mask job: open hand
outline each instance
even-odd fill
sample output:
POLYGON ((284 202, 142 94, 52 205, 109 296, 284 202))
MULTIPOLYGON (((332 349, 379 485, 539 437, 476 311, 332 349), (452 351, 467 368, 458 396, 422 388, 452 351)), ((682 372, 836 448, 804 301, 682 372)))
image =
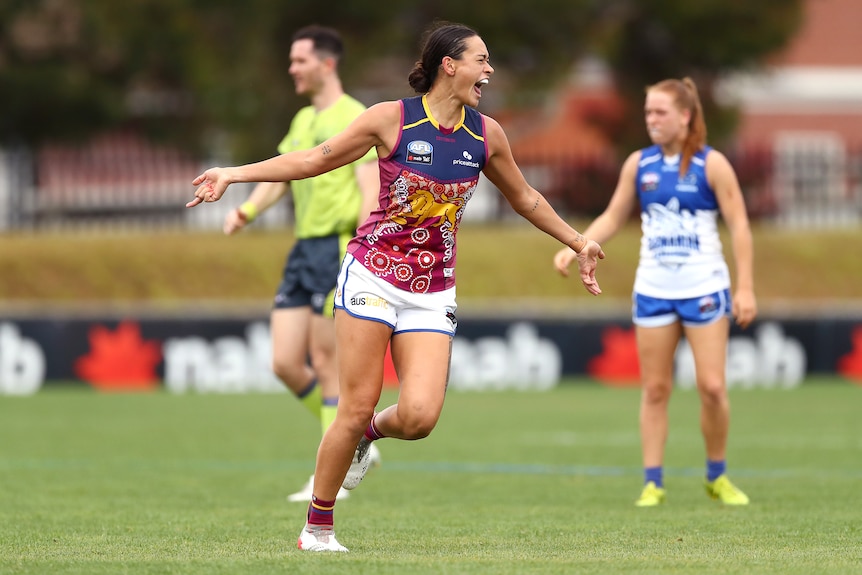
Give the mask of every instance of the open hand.
POLYGON ((569 267, 575 259, 577 255, 575 251, 568 247, 564 247, 555 254, 553 262, 556 269, 563 277, 569 277, 569 267))
POLYGON ((605 255, 600 245, 596 242, 592 240, 587 240, 587 243, 581 251, 574 256, 578 262, 580 278, 588 292, 594 295, 598 295, 602 293, 595 276, 598 259, 604 259, 605 255))
POLYGON ((757 306, 756 299, 752 290, 746 289, 737 289, 732 299, 732 311, 734 319, 739 326, 744 329, 748 327, 757 316, 757 306))
POLYGON ((223 232, 227 235, 231 235, 244 228, 248 219, 238 208, 232 210, 226 215, 223 227, 223 232))
POLYGON ((195 198, 186 204, 186 207, 193 207, 204 202, 214 202, 219 200, 222 196, 231 182, 229 177, 227 168, 221 168, 215 167, 207 170, 193 180, 192 184, 198 186, 195 192, 195 198))

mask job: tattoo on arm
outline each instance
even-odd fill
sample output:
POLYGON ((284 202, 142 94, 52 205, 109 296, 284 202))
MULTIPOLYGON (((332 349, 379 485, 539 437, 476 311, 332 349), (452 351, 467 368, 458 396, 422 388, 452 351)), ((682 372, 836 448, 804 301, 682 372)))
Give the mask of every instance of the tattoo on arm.
POLYGON ((568 245, 572 250, 578 252, 578 253, 586 247, 587 242, 585 237, 580 233, 578 233, 573 241, 568 245), (576 249, 575 245, 576 246, 580 246, 580 250, 576 249))
POLYGON ((331 153, 332 150, 331 149, 328 145, 324 144, 322 148, 322 151, 323 155, 327 155, 331 153))
POLYGON ((530 211, 530 213, 533 213, 538 207, 540 203, 540 200, 541 196, 537 196, 536 200, 534 204, 534 205, 530 211))

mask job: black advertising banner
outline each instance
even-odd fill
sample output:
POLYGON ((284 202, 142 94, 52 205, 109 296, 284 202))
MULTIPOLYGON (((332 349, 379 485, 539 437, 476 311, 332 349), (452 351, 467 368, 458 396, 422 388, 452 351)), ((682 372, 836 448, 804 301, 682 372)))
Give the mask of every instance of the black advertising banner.
MULTIPOLYGON (((284 389, 270 372, 270 338, 267 317, 197 318, 193 319, 161 318, 18 318, 0 316, 0 394, 32 394, 46 384, 78 382, 103 391, 144 391, 164 388, 173 392, 276 392, 284 389)), ((610 386, 637 386, 638 366, 633 327, 629 321, 596 319, 460 318, 453 348, 450 388, 464 390, 549 389, 567 378, 588 377, 610 386)), ((810 375, 837 375, 862 385, 862 319, 833 318, 791 319, 770 318, 758 322, 744 332, 733 328, 729 345, 727 377, 729 387, 793 388, 810 375)), ((694 386, 693 360, 687 344, 683 341, 676 352, 675 381, 680 388, 694 386)))

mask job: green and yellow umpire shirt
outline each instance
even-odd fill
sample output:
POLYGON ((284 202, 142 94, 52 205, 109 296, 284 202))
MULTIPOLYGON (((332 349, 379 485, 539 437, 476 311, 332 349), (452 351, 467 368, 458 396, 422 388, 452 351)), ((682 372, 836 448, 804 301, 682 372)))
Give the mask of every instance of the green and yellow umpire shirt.
MULTIPOLYGON (((295 236, 300 239, 346 234, 354 235, 357 217, 361 202, 361 192, 355 176, 355 165, 377 159, 376 150, 372 148, 366 155, 353 163, 315 177, 291 182, 295 214, 295 236)), ((364 105, 345 93, 331 106, 318 112, 313 106, 304 107, 294 117, 288 133, 278 147, 278 152, 282 153, 313 148, 345 129, 356 117, 366 109, 364 105)))

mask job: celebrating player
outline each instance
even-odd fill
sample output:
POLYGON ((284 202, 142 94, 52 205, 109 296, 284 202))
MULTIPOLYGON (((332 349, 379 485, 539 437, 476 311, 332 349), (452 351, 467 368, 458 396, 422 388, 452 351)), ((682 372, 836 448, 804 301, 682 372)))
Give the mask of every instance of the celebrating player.
POLYGON ((513 158, 506 135, 498 123, 475 109, 494 71, 486 45, 475 31, 461 24, 440 23, 428 31, 421 56, 409 76, 409 84, 420 96, 376 104, 360 115, 346 130, 308 151, 293 152, 240 167, 208 169, 194 180, 195 196, 187 207, 219 200, 232 182, 289 181, 315 176, 359 159, 372 148, 377 149, 381 185, 378 205, 350 243, 336 284, 335 313, 340 400, 337 416, 320 443, 315 471, 314 494, 298 543, 300 549, 315 551, 348 551, 335 539, 333 513, 339 487, 355 488, 367 468, 371 442, 385 437, 414 440, 426 437, 436 425, 442 409, 448 378, 452 341, 456 328, 455 275, 456 235, 465 206, 476 189, 481 172, 496 186, 518 214, 577 253, 580 277, 587 290, 597 296, 601 291, 595 276, 597 260, 605 256, 600 247, 563 221, 540 193, 527 183, 513 158), (374 414, 382 390, 384 357, 389 343, 400 386, 398 402, 374 414))

